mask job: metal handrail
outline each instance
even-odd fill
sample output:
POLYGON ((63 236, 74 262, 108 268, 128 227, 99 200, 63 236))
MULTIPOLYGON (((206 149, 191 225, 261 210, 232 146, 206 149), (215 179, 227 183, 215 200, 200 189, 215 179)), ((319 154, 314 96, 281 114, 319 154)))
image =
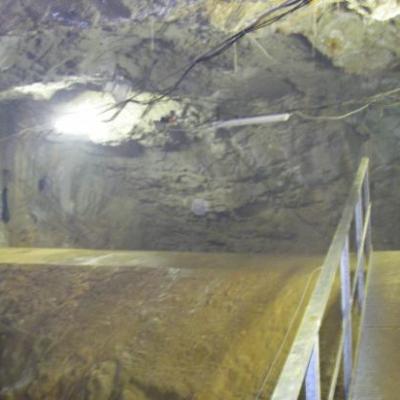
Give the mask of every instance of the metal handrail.
POLYGON ((306 309, 302 320, 272 396, 271 400, 296 400, 299 396, 304 382, 306 400, 321 400, 319 353, 319 338, 320 328, 326 311, 329 298, 332 291, 336 273, 340 267, 341 283, 342 331, 332 379, 329 388, 329 399, 333 398, 339 374, 340 365, 342 364, 344 377, 344 399, 349 399, 351 379, 353 367, 352 353, 352 334, 351 311, 356 294, 361 310, 364 302, 365 263, 366 259, 370 262, 372 249, 371 240, 371 225, 370 220, 371 208, 369 190, 368 158, 363 158, 358 169, 341 217, 322 267, 319 277, 306 309), (349 237, 353 219, 355 223, 355 237, 357 260, 353 286, 351 282, 349 255, 349 237))

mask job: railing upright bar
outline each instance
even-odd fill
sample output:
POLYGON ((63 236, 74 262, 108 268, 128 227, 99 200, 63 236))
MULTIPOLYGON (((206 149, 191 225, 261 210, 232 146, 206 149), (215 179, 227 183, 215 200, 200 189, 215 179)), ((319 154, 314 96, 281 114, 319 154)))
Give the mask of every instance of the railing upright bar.
POLYGON ((357 274, 354 278, 357 280, 357 284, 358 302, 361 310, 363 302, 365 289, 365 276, 364 253, 364 246, 362 242, 363 230, 363 207, 363 194, 364 190, 361 190, 360 197, 355 208, 355 228, 356 250, 356 255, 361 258, 356 262, 360 261, 360 267, 357 274))
MULTIPOLYGON (((361 247, 363 251, 367 243, 367 238, 370 221, 371 208, 371 204, 370 204, 367 209, 366 214, 364 220, 364 225, 361 242, 361 247)), ((356 277, 360 274, 361 266, 362 268, 361 262, 365 262, 365 256, 363 252, 360 252, 357 256, 357 263, 355 271, 355 275, 356 277)), ((356 290, 358 290, 358 281, 356 278, 353 283, 352 290, 352 300, 354 301, 356 290)))
POLYGON ((351 286, 349 252, 349 239, 347 235, 342 252, 340 263, 341 287, 342 324, 343 336, 344 336, 343 353, 343 364, 344 398, 346 400, 348 399, 350 389, 352 370, 352 333, 351 310, 351 286))
MULTIPOLYGON (((355 209, 355 232, 356 252, 358 251, 360 247, 360 243, 363 229, 363 197, 361 194, 360 197, 358 201, 357 202, 355 209)), ((362 190, 361 193, 362 195, 362 190)))
POLYGON ((360 264, 355 279, 357 279, 357 298, 358 302, 359 310, 362 310, 363 305, 364 301, 365 291, 365 258, 363 249, 361 249, 360 258, 360 264))
POLYGON ((343 329, 340 336, 340 338, 339 345, 335 359, 336 359, 334 367, 332 374, 332 378, 329 386, 329 390, 328 395, 326 399, 329 400, 334 400, 335 395, 337 386, 337 383, 339 375, 340 367, 342 363, 342 357, 344 345, 344 338, 343 329))
POLYGON ((306 374, 305 383, 305 388, 306 400, 321 400, 320 375, 320 369, 319 346, 319 338, 317 337, 313 348, 310 360, 308 366, 306 374))
MULTIPOLYGON (((344 273, 346 290, 342 289, 345 297, 344 305, 352 303, 350 284, 349 239, 350 228, 354 215, 355 208, 363 194, 365 203, 364 207, 369 206, 369 198, 367 173, 369 162, 368 158, 363 158, 361 162, 352 186, 341 217, 322 267, 318 280, 305 311, 304 315, 272 396, 271 400, 297 400, 300 393, 302 385, 308 381, 310 372, 309 367, 311 358, 315 357, 314 351, 320 351, 315 346, 315 338, 319 336, 320 327, 327 308, 329 297, 333 287, 339 263, 344 273)), ((342 308, 347 311, 343 315, 343 352, 341 353, 345 359, 346 369, 345 376, 347 397, 350 389, 352 359, 351 314, 351 306, 342 308)), ((371 245, 367 253, 368 257, 372 247, 371 245)), ((366 232, 365 227, 361 232, 366 232)))
MULTIPOLYGON (((369 171, 367 170, 365 175, 363 188, 364 208, 366 209, 371 206, 370 205, 370 196, 369 175, 369 171)), ((366 243, 366 256, 369 262, 372 249, 371 224, 371 217, 368 222, 368 227, 366 243)))

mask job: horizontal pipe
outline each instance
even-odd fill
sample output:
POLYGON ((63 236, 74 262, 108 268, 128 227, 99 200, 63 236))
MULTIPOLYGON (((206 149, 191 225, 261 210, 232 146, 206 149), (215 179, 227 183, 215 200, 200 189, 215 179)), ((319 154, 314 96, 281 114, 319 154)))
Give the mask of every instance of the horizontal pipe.
POLYGON ((223 121, 217 121, 212 124, 212 128, 226 128, 242 126, 250 125, 269 124, 269 123, 284 122, 289 120, 292 114, 286 113, 282 114, 276 114, 268 115, 253 117, 241 118, 223 121))

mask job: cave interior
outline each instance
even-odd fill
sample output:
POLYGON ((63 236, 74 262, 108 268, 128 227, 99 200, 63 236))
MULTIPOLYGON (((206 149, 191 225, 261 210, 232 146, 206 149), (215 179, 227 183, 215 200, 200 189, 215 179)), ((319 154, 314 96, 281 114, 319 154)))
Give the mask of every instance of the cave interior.
MULTIPOLYGON (((361 159, 369 157, 374 249, 384 251, 400 249, 400 0, 10 0, 0 0, 0 399, 170 400, 269 399, 286 356, 277 352, 290 329, 294 331, 316 278, 315 272, 327 251, 361 159)), ((323 343, 332 343, 338 303, 333 296, 323 343)))

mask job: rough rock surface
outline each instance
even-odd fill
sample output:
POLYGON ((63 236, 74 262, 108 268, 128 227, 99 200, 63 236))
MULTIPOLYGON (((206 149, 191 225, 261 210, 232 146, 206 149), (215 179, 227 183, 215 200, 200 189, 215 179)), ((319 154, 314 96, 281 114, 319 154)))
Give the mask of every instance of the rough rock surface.
MULTIPOLYGON (((0 246, 73 247, 120 249, 296 253, 289 265, 275 264, 275 269, 265 273, 268 263, 259 255, 228 255, 228 269, 207 261, 212 268, 182 269, 182 257, 175 268, 137 266, 100 268, 47 266, 37 267, 0 266, 0 398, 121 399, 253 399, 268 362, 272 362, 304 287, 305 275, 314 264, 299 265, 299 252, 324 252, 330 240, 361 155, 370 155, 373 209, 373 238, 375 248, 400 248, 400 175, 399 0, 316 1, 269 26, 247 35, 225 52, 196 66, 172 91, 167 91, 191 61, 242 28, 280 1, 224 0, 5 0, 0 2, 0 246), (101 120, 91 129, 86 122, 94 116, 80 112, 80 120, 74 122, 82 136, 66 135, 58 116, 88 97, 99 102, 101 120), (291 116, 283 123, 215 129, 214 121, 281 113, 291 116), (137 103, 163 94, 162 101, 149 108, 137 103), (237 256, 242 260, 240 269, 233 266, 237 256), (256 268, 248 264, 259 256, 256 268), (119 109, 130 96, 134 101, 119 109)), ((321 342, 327 366, 336 353, 326 354, 325 348, 333 345, 334 329, 323 327, 321 342)), ((335 320, 339 307, 328 306, 329 314, 335 320)), ((266 384, 265 399, 272 388, 275 376, 266 384)), ((199 262, 198 253, 180 255, 199 262)), ((323 364, 323 380, 328 378, 328 368, 323 364)))
MULTIPOLYGON (((244 38, 234 48, 196 67, 165 102, 174 106, 142 118, 133 117, 128 129, 102 145, 60 135, 54 130, 53 121, 56 109, 86 93, 104 93, 119 102, 136 93, 158 94, 176 81, 178 72, 199 54, 256 18, 265 8, 265 2, 207 1, 51 1, 8 2, 1 5, 0 68, 0 118, 2 189, 6 188, 10 219, 1 225, 1 241, 16 245, 102 247, 119 248, 251 251, 323 251, 328 244, 360 156, 366 154, 372 157, 375 242, 378 247, 399 247, 397 203, 399 130, 398 90, 385 95, 379 94, 398 88, 399 19, 396 15, 397 2, 369 1, 365 8, 358 1, 314 3, 270 26, 244 38), (287 123, 227 129, 211 129, 204 126, 213 121, 291 111, 292 117, 287 123)), ((125 115, 135 114, 134 108, 126 107, 125 115)))
MULTIPOLYGON (((289 324, 296 328, 304 305, 312 286, 311 273, 320 259, 295 257, 283 259, 244 255, 164 254, 143 254, 140 262, 117 268, 118 258, 108 253, 109 267, 78 266, 39 265, 0 265, 0 290, 8 294, 0 303, 0 398, 10 400, 34 399, 141 400, 220 400, 253 399, 261 389, 262 398, 269 398, 284 359, 284 352, 277 352, 282 342, 287 346, 291 338, 284 338, 289 324)), ((77 250, 76 257, 86 258, 77 250)))
POLYGON ((289 131, 286 125, 264 126, 236 132, 219 131, 205 131, 202 136, 180 136, 175 143, 174 132, 163 131, 160 135, 168 140, 160 146, 142 144, 137 140, 114 146, 102 146, 55 136, 37 139, 28 135, 8 144, 4 152, 13 155, 9 168, 10 235, 11 245, 137 249, 260 251, 318 251, 326 246, 337 221, 358 157, 353 145, 363 143, 351 130, 347 138, 341 124, 319 124, 320 135, 313 133, 314 124, 293 122, 289 131))

